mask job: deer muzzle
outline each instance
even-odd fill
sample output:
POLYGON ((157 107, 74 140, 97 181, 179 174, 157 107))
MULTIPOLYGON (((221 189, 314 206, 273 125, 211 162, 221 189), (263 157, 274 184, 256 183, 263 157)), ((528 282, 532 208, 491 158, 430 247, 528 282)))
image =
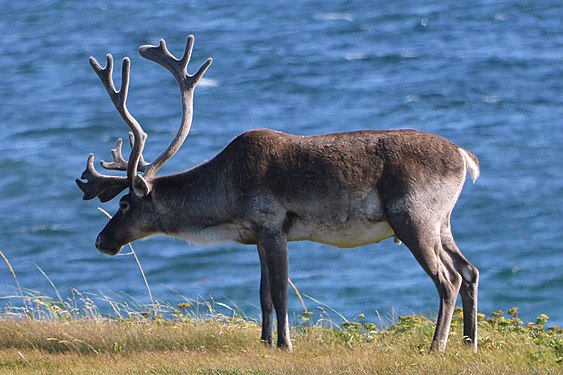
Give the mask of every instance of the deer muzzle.
POLYGON ((118 254, 122 247, 122 245, 118 245, 113 242, 114 241, 109 241, 100 233, 97 237, 95 245, 98 250, 99 251, 105 254, 112 256, 118 254))

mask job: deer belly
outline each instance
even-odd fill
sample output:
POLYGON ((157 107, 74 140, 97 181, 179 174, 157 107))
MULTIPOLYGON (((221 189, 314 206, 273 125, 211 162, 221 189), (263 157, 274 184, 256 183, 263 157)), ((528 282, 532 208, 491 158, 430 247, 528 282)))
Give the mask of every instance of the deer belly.
POLYGON ((288 236, 290 241, 307 240, 326 244, 342 248, 350 248, 373 243, 379 242, 394 235, 394 233, 387 221, 347 221, 342 223, 302 222, 296 222, 289 231, 288 236))

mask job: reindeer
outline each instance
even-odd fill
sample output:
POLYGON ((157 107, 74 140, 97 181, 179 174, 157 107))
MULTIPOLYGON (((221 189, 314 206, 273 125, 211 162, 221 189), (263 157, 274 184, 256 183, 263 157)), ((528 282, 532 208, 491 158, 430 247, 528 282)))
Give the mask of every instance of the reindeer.
POLYGON ((468 170, 474 182, 480 174, 477 157, 439 136, 415 130, 356 131, 312 136, 299 136, 266 129, 249 130, 237 137, 212 159, 187 171, 167 176, 155 176, 160 168, 176 153, 188 134, 192 122, 194 89, 212 62, 210 58, 192 75, 186 73, 195 38, 189 35, 183 57, 177 60, 168 50, 163 39, 158 46, 140 46, 139 55, 169 69, 179 86, 182 100, 182 118, 179 130, 170 145, 151 163, 145 162, 142 153, 147 135, 126 107, 129 83, 130 59, 123 59, 121 89, 117 91, 112 78, 113 58, 108 54, 105 69, 91 56, 90 64, 101 80, 118 112, 130 129, 131 151, 127 162, 122 155, 122 140, 118 139, 112 162, 100 162, 104 169, 126 171, 126 177, 102 175, 95 170, 93 153, 89 155, 86 168, 77 184, 87 200, 97 197, 103 202, 109 201, 129 187, 128 193, 120 199, 118 211, 99 234, 96 241, 97 250, 115 256, 126 243, 159 233, 179 237, 194 243, 213 243, 227 241, 257 245, 261 271, 260 284, 260 299, 262 314, 261 341, 273 347, 274 311, 277 323, 277 347, 292 350, 287 314, 288 284, 288 242, 306 240, 347 248, 378 242, 392 236, 405 244, 435 284, 441 300, 431 350, 444 352, 457 296, 461 294, 464 324, 464 341, 477 351, 477 324, 478 270, 460 252, 451 233, 450 216, 464 184, 468 170))

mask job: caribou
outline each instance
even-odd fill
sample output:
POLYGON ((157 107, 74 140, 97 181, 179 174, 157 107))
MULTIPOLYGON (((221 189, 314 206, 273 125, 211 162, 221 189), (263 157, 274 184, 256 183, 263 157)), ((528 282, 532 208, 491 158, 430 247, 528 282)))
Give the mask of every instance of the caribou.
POLYGON ((94 154, 89 155, 86 168, 77 182, 85 200, 96 198, 103 202, 111 200, 128 187, 128 192, 119 200, 119 209, 96 238, 97 250, 113 256, 127 243, 159 233, 179 237, 193 243, 214 243, 226 241, 257 245, 260 264, 260 300, 262 315, 261 340, 269 346, 274 344, 274 322, 277 322, 277 347, 292 350, 288 320, 288 242, 307 240, 347 248, 373 243, 392 237, 405 244, 436 286, 440 301, 435 331, 430 350, 444 352, 457 297, 461 295, 463 311, 463 338, 473 351, 477 351, 477 308, 479 271, 462 255, 451 232, 450 218, 469 171, 474 183, 480 172, 477 158, 468 151, 437 135, 415 130, 363 130, 311 136, 300 136, 267 129, 249 130, 236 137, 218 154, 207 162, 183 172, 165 176, 156 176, 157 172, 178 150, 188 135, 192 123, 194 90, 213 60, 206 60, 192 76, 187 70, 195 38, 189 35, 182 59, 178 59, 170 53, 163 39, 158 46, 141 46, 138 51, 142 57, 153 61, 170 71, 179 85, 182 105, 182 118, 178 132, 167 148, 149 164, 142 155, 147 135, 126 107, 129 84, 130 60, 125 56, 122 65, 121 87, 118 92, 112 79, 113 59, 109 53, 104 68, 91 56, 90 64, 99 77, 117 111, 129 128, 131 150, 128 161, 122 156, 122 140, 118 139, 111 162, 100 162, 104 169, 126 171, 126 176, 105 175, 98 173, 94 166, 94 154))

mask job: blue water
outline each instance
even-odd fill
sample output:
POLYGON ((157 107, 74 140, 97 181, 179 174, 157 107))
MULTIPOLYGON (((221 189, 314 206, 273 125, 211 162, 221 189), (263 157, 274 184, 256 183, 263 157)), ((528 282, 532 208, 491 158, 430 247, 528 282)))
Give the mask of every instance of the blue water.
MULTIPOLYGON (((187 34, 196 36, 191 72, 210 55, 215 61, 196 93, 194 126, 183 149, 162 169, 161 174, 188 168, 212 157, 240 132, 261 126, 304 135, 359 129, 414 128, 439 134, 472 151, 480 159, 482 175, 476 184, 467 183, 454 213, 453 230, 461 250, 481 270, 480 310, 486 312, 518 306, 524 320, 534 320, 541 312, 549 315, 553 324, 563 325, 563 7, 560 1, 509 2, 489 1, 426 2, 394 1, 258 1, 243 5, 227 1, 158 1, 98 2, 45 0, 24 2, 0 1, 0 249, 11 262, 21 286, 54 296, 54 290, 38 268, 42 269, 65 298, 73 287, 83 292, 127 296, 149 302, 142 278, 132 256, 108 257, 97 252, 93 241, 107 220, 96 207, 115 212, 118 202, 83 201, 74 181, 81 174, 89 151, 106 160, 116 138, 126 136, 126 130, 87 61, 90 54, 101 60, 108 51, 119 61, 124 55, 133 58, 129 108, 150 135, 144 156, 150 161, 172 138, 180 119, 179 98, 175 83, 162 68, 137 56, 137 47, 165 38, 172 52, 181 55, 187 34)), ((434 286, 406 248, 389 241, 345 251, 312 242, 290 243, 290 277, 300 290, 350 318, 362 312, 373 321, 377 310, 384 318, 411 313, 436 314, 439 300, 434 286)), ((252 316, 258 316, 259 265, 255 247, 231 244, 202 247, 159 236, 134 244, 155 297, 172 304, 200 296, 236 305, 252 316)), ((0 261, 0 296, 16 294, 15 283, 4 262, 0 261)), ((300 303, 292 293, 290 300, 292 314, 301 313, 300 303)), ((306 298, 307 307, 315 312, 318 304, 306 298)))

